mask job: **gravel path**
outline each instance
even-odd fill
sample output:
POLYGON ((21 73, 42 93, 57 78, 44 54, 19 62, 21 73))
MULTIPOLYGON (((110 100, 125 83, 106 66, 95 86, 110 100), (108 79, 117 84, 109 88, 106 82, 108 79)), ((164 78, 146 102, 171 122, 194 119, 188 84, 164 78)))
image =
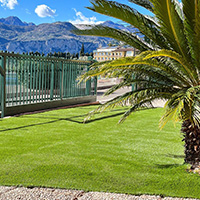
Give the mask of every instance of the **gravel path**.
MULTIPOLYGON (((132 87, 126 87, 122 88, 116 91, 115 92, 108 96, 103 96, 103 94, 109 89, 102 89, 97 91, 97 101, 98 101, 102 104, 103 104, 112 99, 115 98, 115 97, 131 91, 132 89, 132 87)), ((161 100, 154 100, 153 102, 153 106, 156 107, 164 107, 165 101, 161 100)))
MULTIPOLYGON (((73 190, 56 189, 44 188, 35 188, 13 187, 8 187, 0 186, 0 200, 162 200, 184 200, 184 198, 174 198, 168 197, 162 198, 159 196, 153 196, 145 195, 137 196, 121 194, 110 193, 98 192, 88 192, 73 190)), ((190 200, 189 198, 186 200, 190 200)))

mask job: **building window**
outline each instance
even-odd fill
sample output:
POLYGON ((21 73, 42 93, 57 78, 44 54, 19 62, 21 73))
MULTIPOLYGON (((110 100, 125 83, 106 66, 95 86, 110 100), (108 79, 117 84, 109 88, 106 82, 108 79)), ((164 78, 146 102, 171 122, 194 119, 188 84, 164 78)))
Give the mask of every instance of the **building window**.
POLYGON ((104 54, 108 55, 108 52, 107 52, 104 54))
POLYGON ((116 57, 118 54, 119 53, 116 53, 116 57))
POLYGON ((114 56, 114 52, 112 55, 114 56))
POLYGON ((100 60, 100 57, 98 57, 98 60, 100 60))
POLYGON ((122 54, 123 53, 119 53, 120 57, 122 54))
POLYGON ((127 51, 126 54, 127 57, 132 56, 133 56, 133 51, 127 51))
POLYGON ((98 54, 101 55, 101 53, 98 54))

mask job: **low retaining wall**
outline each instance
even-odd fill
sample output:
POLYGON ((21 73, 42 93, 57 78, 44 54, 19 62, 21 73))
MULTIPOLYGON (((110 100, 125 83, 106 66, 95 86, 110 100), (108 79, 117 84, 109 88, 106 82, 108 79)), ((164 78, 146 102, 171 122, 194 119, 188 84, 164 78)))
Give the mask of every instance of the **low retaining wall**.
POLYGON ((22 113, 37 111, 42 110, 53 108, 61 107, 65 106, 81 104, 87 103, 91 103, 96 102, 96 96, 94 96, 90 95, 90 96, 77 97, 69 98, 61 100, 56 100, 47 102, 35 103, 36 104, 19 105, 10 107, 6 107, 5 112, 5 116, 10 116, 22 113))

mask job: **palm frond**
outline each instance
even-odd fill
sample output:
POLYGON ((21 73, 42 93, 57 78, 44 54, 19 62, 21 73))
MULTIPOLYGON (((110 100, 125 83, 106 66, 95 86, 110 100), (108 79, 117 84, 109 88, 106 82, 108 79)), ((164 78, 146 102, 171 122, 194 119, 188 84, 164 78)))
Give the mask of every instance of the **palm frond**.
POLYGON ((129 0, 129 2, 131 2, 143 7, 152 12, 153 12, 153 4, 148 0, 129 0))
MULTIPOLYGON (((168 75, 177 79, 177 81, 178 83, 181 79, 182 83, 180 84, 188 85, 190 80, 190 78, 188 82, 187 79, 189 78, 185 75, 188 75, 188 73, 186 70, 186 68, 189 72, 189 70, 187 66, 185 66, 184 60, 181 56, 174 52, 165 50, 160 50, 162 51, 148 51, 144 52, 137 56, 133 58, 129 57, 127 58, 123 58, 116 60, 115 60, 104 65, 99 69, 99 71, 100 73, 100 70, 110 72, 119 66, 118 70, 119 69, 128 69, 133 65, 144 65, 151 66, 158 69, 162 70, 162 71, 167 73, 168 75), (179 72, 174 70, 173 66, 167 65, 166 63, 160 62, 156 59, 152 59, 150 58, 158 57, 160 56, 167 56, 173 58, 173 59, 178 61, 180 64, 184 64, 185 68, 184 69, 182 65, 179 66, 179 72), (182 69, 182 74, 181 72, 182 69)), ((135 70, 132 68, 134 73, 135 70)))
POLYGON ((184 120, 183 121, 189 120, 195 124, 195 125, 199 126, 200 119, 198 115, 196 115, 200 112, 199 105, 199 100, 198 102, 199 97, 196 96, 198 95, 200 88, 200 86, 196 86, 188 88, 183 89, 172 95, 172 96, 167 102, 165 106, 165 113, 161 119, 160 122, 160 126, 161 128, 170 120, 174 121, 175 122, 184 120))
MULTIPOLYGON (((132 74, 131 76, 133 77, 132 80, 125 80, 121 82, 120 83, 113 86, 107 90, 104 94, 104 96, 107 96, 124 87, 129 86, 133 84, 138 84, 140 88, 141 87, 144 88, 141 86, 146 85, 144 86, 148 85, 150 88, 150 86, 155 87, 155 86, 160 87, 158 86, 162 87, 168 85, 172 86, 173 85, 168 82, 169 81, 165 82, 164 80, 160 81, 149 79, 151 78, 146 77, 146 79, 144 79, 144 76, 140 75, 142 76, 141 79, 136 78, 136 80, 132 74)), ((135 72, 135 76, 138 77, 136 74, 135 72)))
POLYGON ((182 3, 180 2, 178 1, 180 0, 174 0, 175 8, 179 16, 182 21, 184 20, 184 15, 182 7, 182 3))
POLYGON ((76 34, 81 35, 86 35, 99 36, 108 37, 122 41, 131 46, 133 46, 139 50, 141 51, 152 50, 154 49, 154 47, 147 43, 138 36, 136 34, 127 32, 122 30, 111 28, 106 26, 98 25, 96 26, 88 26, 88 29, 82 30, 76 30, 72 31, 76 34))
MULTIPOLYGON (((143 104, 145 103, 149 103, 155 99, 162 98, 162 99, 166 99, 170 98, 172 94, 176 92, 176 89, 169 87, 153 87, 155 88, 151 88, 139 89, 134 91, 128 92, 120 96, 118 96, 111 100, 101 105, 96 109, 90 112, 86 118, 85 117, 85 121, 87 121, 92 118, 95 114, 100 113, 108 109, 112 109, 118 106, 126 104, 127 105, 132 105, 133 107, 138 109, 139 108, 145 105, 143 104)), ((127 116, 128 118, 127 112, 122 119, 119 121, 122 122, 127 116)), ((135 111, 135 109, 131 111, 135 111)), ((128 112, 129 114, 132 112, 128 112)))
POLYGON ((200 127, 200 116, 199 118, 200 114, 200 104, 198 100, 193 102, 195 103, 194 104, 192 116, 193 121, 196 126, 200 127))
POLYGON ((82 81, 86 81, 89 80, 93 77, 97 76, 102 75, 102 73, 99 69, 104 65, 109 63, 110 62, 112 61, 105 61, 100 63, 98 62, 96 62, 91 65, 89 69, 90 70, 86 72, 78 77, 77 80, 79 81, 79 85, 82 81))
POLYGON ((104 36, 114 38, 123 41, 128 44, 135 47, 141 51, 140 55, 135 57, 125 58, 108 62, 93 64, 88 72, 81 76, 80 80, 87 80, 94 76, 103 75, 106 77, 124 77, 121 83, 109 89, 105 95, 109 95, 120 88, 132 84, 136 84, 139 86, 133 91, 117 97, 100 106, 88 116, 91 116, 97 112, 101 112, 107 109, 111 109, 118 105, 128 104, 132 106, 124 115, 121 119, 121 123, 133 112, 145 106, 150 107, 153 100, 159 98, 168 100, 165 106, 165 112, 160 122, 161 128, 171 119, 175 121, 189 120, 191 124, 200 126, 200 58, 199 54, 200 50, 200 2, 197 0, 182 0, 182 4, 177 0, 128 0, 149 10, 154 14, 154 17, 145 16, 128 6, 114 1, 102 0, 90 0, 93 6, 88 8, 96 12, 119 19, 135 27, 145 36, 146 42, 138 38, 135 34, 128 32, 101 26, 91 27, 91 30, 78 30, 79 34, 104 36))
POLYGON ((171 120, 175 123, 182 120, 182 117, 180 116, 184 107, 184 104, 183 99, 177 99, 176 103, 175 101, 172 108, 165 109, 165 113, 162 117, 159 124, 160 128, 162 129, 166 124, 168 122, 171 120))
POLYGON ((147 36, 150 39, 157 44, 162 48, 169 49, 169 47, 166 43, 166 41, 160 31, 159 27, 151 20, 150 20, 143 15, 138 12, 134 9, 124 4, 119 3, 114 1, 100 0, 90 0, 93 5, 93 7, 86 7, 89 9, 102 14, 116 18, 128 23, 135 27, 139 29, 142 34, 147 36))
POLYGON ((199 55, 200 49, 199 43, 200 39, 200 2, 198 1, 192 0, 194 1, 188 0, 184 0, 182 1, 183 5, 183 9, 185 20, 184 19, 185 30, 189 45, 192 58, 193 58, 197 68, 200 70, 200 59, 199 55))
POLYGON ((143 108, 147 109, 151 109, 153 107, 151 102, 155 99, 153 98, 149 98, 151 99, 146 99, 142 101, 141 101, 133 106, 127 111, 126 111, 122 117, 120 119, 118 123, 119 123, 119 124, 124 122, 131 114, 132 113, 138 110, 143 108))
POLYGON ((154 7, 154 13, 159 20, 161 27, 160 26, 161 31, 165 37, 168 41, 171 47, 178 53, 185 58, 188 62, 191 61, 190 57, 190 53, 187 44, 187 40, 185 35, 183 31, 184 30, 184 26, 183 22, 179 16, 176 9, 177 4, 170 0, 151 0, 152 3, 154 7))
POLYGON ((180 70, 186 74, 188 74, 192 83, 194 84, 198 84, 198 80, 196 80, 196 79, 198 75, 196 71, 191 64, 186 61, 188 60, 186 60, 179 54, 174 51, 166 50, 161 50, 159 51, 155 51, 148 53, 150 54, 146 56, 145 59, 148 59, 156 57, 167 57, 175 60, 179 63, 181 64, 182 68, 180 70))

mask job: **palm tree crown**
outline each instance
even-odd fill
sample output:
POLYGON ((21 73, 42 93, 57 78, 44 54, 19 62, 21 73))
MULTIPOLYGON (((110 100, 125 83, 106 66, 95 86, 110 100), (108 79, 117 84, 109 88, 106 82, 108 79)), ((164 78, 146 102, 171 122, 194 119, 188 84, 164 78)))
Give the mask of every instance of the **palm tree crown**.
POLYGON ((143 39, 138 37, 136 34, 100 25, 96 26, 91 26, 90 29, 76 31, 77 34, 101 36, 110 37, 122 41, 131 46, 133 46, 141 51, 139 55, 135 57, 122 58, 117 60, 100 63, 95 63, 88 72, 80 78, 86 80, 98 75, 108 75, 114 77, 126 77, 123 82, 111 88, 106 94, 110 94, 121 87, 136 83, 139 87, 135 90, 118 97, 102 105, 92 113, 103 110, 106 108, 111 108, 125 101, 131 103, 131 108, 125 113, 121 120, 122 121, 131 113, 140 108, 146 106, 156 99, 166 99, 165 112, 160 121, 160 126, 163 127, 169 120, 182 121, 182 131, 184 135, 185 145, 185 162, 190 163, 193 169, 200 165, 200 76, 200 58, 199 54, 200 50, 200 2, 196 0, 182 0, 182 4, 177 0, 130 0, 128 1, 143 7, 153 13, 152 17, 143 15, 131 7, 114 1, 100 0, 91 0, 92 5, 89 9, 99 13, 119 19, 137 28, 141 34, 148 38, 148 43, 143 39))

